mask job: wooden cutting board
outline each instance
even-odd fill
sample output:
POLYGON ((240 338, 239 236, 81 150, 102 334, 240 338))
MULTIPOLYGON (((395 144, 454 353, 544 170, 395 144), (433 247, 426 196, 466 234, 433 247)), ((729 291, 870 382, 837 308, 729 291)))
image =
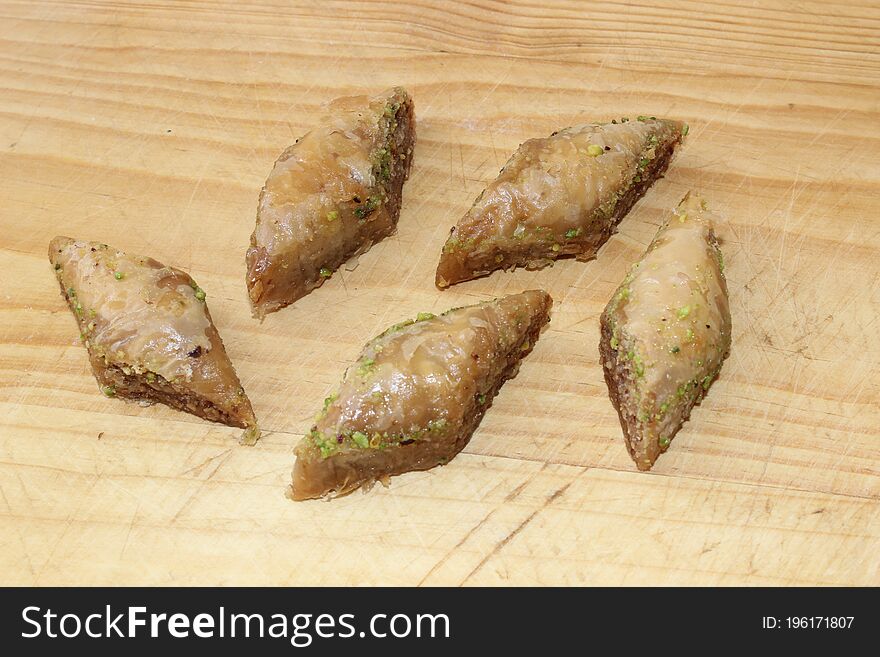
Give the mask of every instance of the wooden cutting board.
POLYGON ((0 472, 0 584, 880 584, 880 164, 880 12, 874 3, 783 2, 739 3, 473 2, 42 2, 0 1, 0 472), (297 441, 364 342, 390 324, 416 315, 535 287, 548 289, 556 300, 552 322, 516 378, 506 384, 465 451, 448 466, 395 478, 389 487, 328 502, 293 503, 283 497, 297 441), (250 318, 244 285, 244 257, 260 188, 279 152, 309 127, 324 100, 382 88, 404 84, 416 99, 419 138, 397 235, 376 246, 311 295, 260 324, 250 318), (665 178, 651 189, 592 263, 564 261, 545 271, 501 273, 440 292, 433 285, 434 267, 447 232, 521 141, 574 123, 642 114, 684 119, 691 133, 665 178), (598 361, 598 315, 630 264, 642 253, 664 215, 688 189, 699 189, 720 214, 734 325, 733 349, 719 380, 651 473, 638 473, 627 455, 598 361), (266 434, 255 448, 240 447, 237 431, 159 406, 146 408, 101 396, 46 257, 47 244, 56 233, 97 240, 186 269, 198 280, 266 434))

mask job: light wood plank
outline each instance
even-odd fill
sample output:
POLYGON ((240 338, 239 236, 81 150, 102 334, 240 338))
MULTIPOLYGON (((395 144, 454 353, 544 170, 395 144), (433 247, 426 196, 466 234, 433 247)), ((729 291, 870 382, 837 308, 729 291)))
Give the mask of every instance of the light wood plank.
POLYGON ((616 584, 657 583, 877 584, 880 481, 880 226, 877 222, 880 134, 880 10, 865 3, 730 3, 496 2, 438 3, 26 2, 0 1, 0 265, 5 277, 0 307, 0 583, 616 584), (364 341, 400 318, 540 286, 556 299, 552 322, 516 379, 506 385, 463 455, 445 468, 395 479, 390 487, 328 503, 291 504, 283 496, 295 443, 364 341), (418 108, 418 144, 398 232, 318 291, 260 324, 250 319, 243 283, 244 257, 260 187, 278 153, 309 126, 321 103, 335 96, 399 84, 409 87, 418 108), (447 231, 520 142, 576 122, 644 113, 681 118, 691 123, 690 137, 665 178, 638 204, 594 263, 561 262, 550 270, 497 275, 438 292, 432 274, 447 231), (598 361, 598 316, 611 293, 650 240, 664 213, 690 188, 699 188, 718 211, 733 307, 734 345, 720 379, 650 475, 636 473, 627 455, 598 361), (58 233, 103 241, 189 270, 207 292, 211 311, 268 435, 255 449, 239 448, 234 431, 159 407, 144 408, 100 396, 44 253, 49 240, 58 233))

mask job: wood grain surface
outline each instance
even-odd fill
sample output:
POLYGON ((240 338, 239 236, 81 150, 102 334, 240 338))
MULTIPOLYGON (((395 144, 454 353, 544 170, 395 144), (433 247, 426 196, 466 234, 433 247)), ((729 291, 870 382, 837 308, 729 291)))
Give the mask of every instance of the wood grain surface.
POLYGON ((0 584, 880 584, 880 158, 880 8, 869 2, 564 2, 560 0, 437 2, 258 1, 42 2, 2 0, 0 12, 0 584), (556 301, 552 322, 516 378, 506 384, 466 450, 447 467, 396 477, 389 486, 330 502, 293 503, 284 498, 296 442, 363 343, 388 325, 415 315, 537 286, 549 290, 556 301), (397 235, 376 246, 317 291, 261 324, 251 319, 244 286, 244 256, 261 186, 278 153, 309 127, 322 103, 338 95, 383 89, 406 85, 417 103, 418 141, 397 235), (521 141, 573 123, 650 113, 689 121, 690 136, 672 165, 591 264, 565 260, 545 271, 504 273, 439 292, 432 286, 436 260, 449 229, 521 141), (629 459, 598 361, 598 316, 613 290, 650 240, 662 217, 688 189, 699 189, 720 214, 734 325, 733 351, 713 389, 650 473, 638 473, 629 459), (236 431, 158 406, 146 408, 101 396, 45 255, 48 241, 57 233, 101 241, 186 269, 197 279, 266 433, 256 448, 238 447, 236 431))

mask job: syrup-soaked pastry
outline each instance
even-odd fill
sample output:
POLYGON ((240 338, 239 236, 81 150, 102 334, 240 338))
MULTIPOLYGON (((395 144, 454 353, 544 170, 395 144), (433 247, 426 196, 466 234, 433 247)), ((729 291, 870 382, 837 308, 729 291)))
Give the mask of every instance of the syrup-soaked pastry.
POLYGON ((717 378, 731 343, 731 319, 722 256, 715 236, 712 218, 704 200, 690 192, 662 226, 641 260, 634 264, 601 316, 600 355, 611 399, 618 412, 629 453, 640 470, 650 469, 717 378))
POLYGON ((348 369, 338 393, 328 397, 309 434, 297 445, 291 497, 296 500, 339 495, 403 472, 428 469, 448 462, 465 446, 503 383, 517 373, 521 359, 529 353, 548 319, 552 300, 545 291, 535 290, 449 311, 441 315, 422 313, 416 319, 393 326, 367 344, 357 362, 348 369))
POLYGON ((243 441, 252 444, 260 436, 253 410, 229 359, 207 308, 204 292, 186 272, 164 265, 149 257, 127 254, 104 244, 57 237, 50 243, 49 256, 63 294, 74 314, 98 384, 105 395, 149 402, 159 402, 209 420, 246 429, 243 441))
POLYGON ((495 179, 480 195, 472 207, 453 229, 443 248, 436 274, 436 285, 441 288, 488 274, 499 269, 511 269, 521 266, 531 269, 543 268, 563 256, 573 256, 582 261, 591 260, 615 230, 618 223, 655 180, 662 176, 688 127, 682 122, 641 117, 633 121, 581 125, 561 130, 546 138, 532 139, 521 145, 495 179))
POLYGON ((355 96, 338 98, 328 104, 318 125, 283 152, 269 175, 260 195, 255 228, 246 257, 247 270, 246 283, 254 315, 259 318, 286 306, 323 284, 345 261, 366 251, 374 244, 395 232, 400 210, 403 185, 409 174, 415 137, 415 122, 412 100, 403 88, 395 88, 376 96, 355 96))

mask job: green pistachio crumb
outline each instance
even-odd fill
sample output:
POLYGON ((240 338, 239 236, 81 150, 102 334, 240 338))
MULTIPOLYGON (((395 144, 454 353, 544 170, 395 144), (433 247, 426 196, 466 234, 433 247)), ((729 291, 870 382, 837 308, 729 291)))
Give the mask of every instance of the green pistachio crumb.
POLYGON ((123 272, 117 271, 113 274, 116 280, 121 280, 123 279, 125 275, 123 272))
POLYGON ((572 228, 574 229, 570 229, 565 233, 565 237, 570 239, 578 236, 580 232, 579 228, 576 229, 572 228))
POLYGON ((435 314, 428 312, 419 312, 416 319, 418 321, 422 321, 429 320, 435 318, 435 314))
POLYGON ((114 385, 108 385, 102 387, 102 391, 105 396, 109 397, 113 397, 116 393, 114 385))
POLYGON ((670 439, 667 437, 660 437, 658 443, 659 441, 659 446, 662 448, 666 448, 668 447, 670 443, 670 439))
POLYGON ((681 130, 681 134, 682 136, 686 136, 689 132, 689 128, 688 124, 684 124, 681 130))
POLYGON ((587 149, 587 153, 592 157, 597 157, 602 154, 604 150, 602 146, 595 144, 590 144, 587 149))
POLYGON ((322 412, 325 414, 329 407, 338 397, 338 393, 334 393, 324 399, 323 408, 322 412))
POLYGON ((332 210, 327 213, 326 217, 328 221, 333 221, 337 220, 339 216, 339 212, 336 210, 332 210))
POLYGON ((477 399, 478 403, 481 405, 485 404, 486 400, 486 395, 484 394, 478 394, 477 399))
POLYGON ((323 278, 327 278, 331 277, 333 272, 330 269, 326 268, 321 268, 319 272, 320 277, 323 278))
POLYGON ((640 357, 636 356, 634 360, 636 376, 640 378, 644 376, 645 371, 644 364, 640 357))
POLYGON ((368 436, 361 432, 356 431, 351 434, 351 439, 358 447, 362 448, 366 448, 370 446, 370 442, 368 436))
POLYGON ((325 438, 324 435, 315 428, 313 428, 308 435, 312 442, 319 450, 322 458, 326 458, 333 454, 338 448, 338 444, 334 438, 325 438))
POLYGON ((712 375, 707 375, 707 376, 703 378, 702 383, 703 389, 708 390, 711 385, 712 381, 712 375))
POLYGON ((619 342, 617 338, 617 337, 612 336, 610 340, 610 345, 612 349, 617 350, 619 346, 619 342))
POLYGON ((371 358, 365 358, 358 367, 357 371, 360 376, 365 377, 369 376, 373 371, 375 367, 375 359, 371 358))
POLYGON ((146 381, 149 383, 154 383, 156 380, 156 375, 152 372, 147 372, 146 375, 146 381))
POLYGON ((687 317, 690 313, 691 309, 690 305, 685 305, 678 310, 678 318, 683 319, 687 317))
POLYGON ((686 339, 688 342, 692 342, 694 338, 694 333, 692 329, 693 328, 688 328, 686 332, 686 339))
POLYGON ((560 245, 556 243, 554 243, 551 248, 552 252, 556 252, 560 251, 560 245))
POLYGON ((199 300, 200 301, 204 301, 206 297, 206 293, 200 287, 196 287, 194 292, 195 298, 199 300))
POLYGON ((70 297, 74 297, 76 296, 76 292, 74 288, 70 287, 67 290, 67 295, 70 297))

